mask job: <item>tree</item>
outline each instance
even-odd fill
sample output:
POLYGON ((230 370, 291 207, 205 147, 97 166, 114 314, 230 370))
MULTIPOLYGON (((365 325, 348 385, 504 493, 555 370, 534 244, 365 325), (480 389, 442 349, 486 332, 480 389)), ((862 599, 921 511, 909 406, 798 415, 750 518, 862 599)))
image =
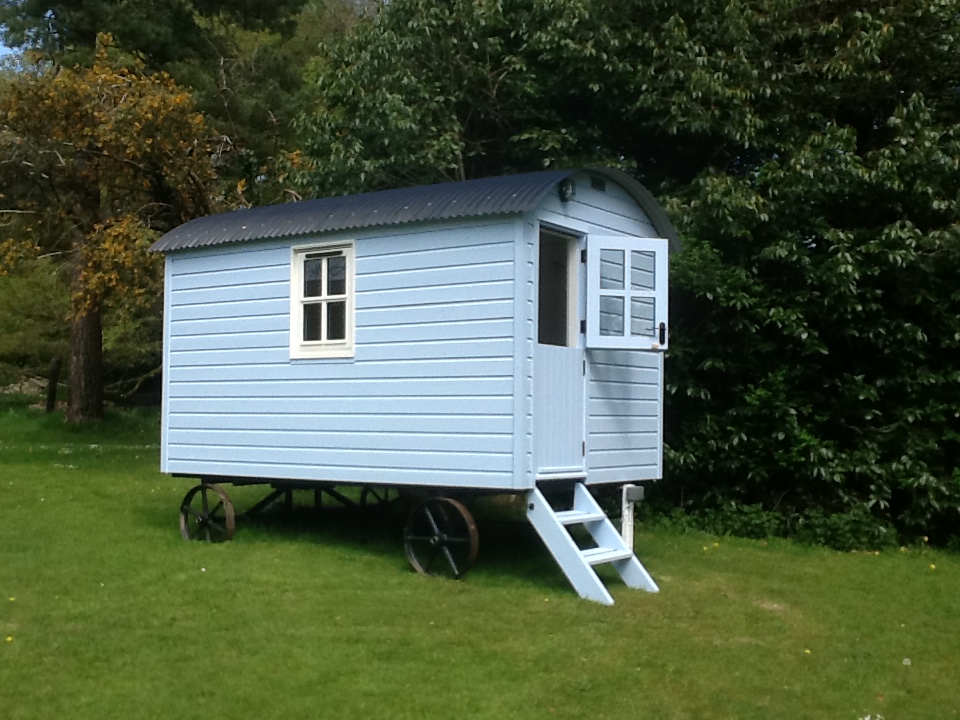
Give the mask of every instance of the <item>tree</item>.
POLYGON ((292 179, 308 194, 331 194, 535 169, 557 163, 622 162, 615 149, 601 137, 602 129, 593 111, 594 81, 572 76, 576 69, 566 62, 570 47, 586 46, 606 56, 602 49, 612 41, 606 14, 579 0, 500 2, 496 0, 437 2, 430 0, 403 0, 380 6, 378 12, 363 19, 348 34, 325 43, 309 71, 308 82, 313 88, 313 105, 300 120, 302 152, 292 156, 292 179))
POLYGON ((106 37, 92 67, 67 69, 41 65, 23 69, 10 79, 0 99, 0 189, 14 220, 0 246, 5 267, 41 254, 59 258, 70 267, 70 397, 67 419, 76 422, 99 418, 102 414, 102 316, 106 306, 121 312, 156 303, 161 294, 160 260, 147 251, 158 234, 196 216, 211 212, 213 180, 209 131, 203 116, 195 111, 190 96, 163 73, 147 74, 138 66, 125 67, 108 55, 106 37))
POLYGON ((947 536, 955 526, 960 504, 960 418, 951 399, 960 395, 960 103, 959 0, 878 0, 874 2, 772 0, 479 2, 394 0, 339 41, 326 44, 313 69, 316 103, 301 121, 303 152, 292 157, 293 176, 308 193, 332 193, 588 162, 611 162, 630 169, 661 198, 684 236, 684 252, 673 259, 674 297, 667 408, 668 492, 688 506, 758 503, 796 518, 814 510, 863 513, 908 532, 947 536))
POLYGON ((0 32, 6 44, 35 52, 46 61, 63 66, 90 65, 95 52, 97 33, 111 33, 116 47, 141 59, 146 70, 167 72, 180 85, 191 90, 197 109, 212 118, 224 142, 217 169, 226 187, 237 188, 230 198, 238 204, 277 202, 287 196, 275 168, 276 158, 292 148, 292 120, 300 109, 303 68, 320 40, 338 34, 355 22, 366 3, 353 0, 283 0, 268 3, 230 0, 85 0, 69 4, 47 0, 9 0, 0 4, 0 32))

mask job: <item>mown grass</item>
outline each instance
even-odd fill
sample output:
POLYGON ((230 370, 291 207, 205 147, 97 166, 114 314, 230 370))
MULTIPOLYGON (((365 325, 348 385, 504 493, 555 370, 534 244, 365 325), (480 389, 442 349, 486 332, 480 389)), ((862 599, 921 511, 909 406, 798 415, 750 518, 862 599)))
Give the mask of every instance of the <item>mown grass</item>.
MULTIPOLYGON (((256 523, 241 524, 234 542, 216 546, 183 542, 177 531, 177 508, 191 481, 159 474, 156 412, 120 413, 94 428, 72 428, 7 398, 0 406, 0 641, 0 683, 0 717, 7 718, 717 718, 960 718, 960 558, 924 548, 878 554, 844 554, 778 541, 762 542, 659 531, 638 533, 638 552, 662 587, 658 596, 614 586, 614 608, 578 600, 527 527, 482 514, 480 562, 463 583, 417 577, 406 567, 396 522, 345 511, 275 513, 256 523)), ((256 502, 263 489, 242 487, 237 493, 240 508, 256 502)))

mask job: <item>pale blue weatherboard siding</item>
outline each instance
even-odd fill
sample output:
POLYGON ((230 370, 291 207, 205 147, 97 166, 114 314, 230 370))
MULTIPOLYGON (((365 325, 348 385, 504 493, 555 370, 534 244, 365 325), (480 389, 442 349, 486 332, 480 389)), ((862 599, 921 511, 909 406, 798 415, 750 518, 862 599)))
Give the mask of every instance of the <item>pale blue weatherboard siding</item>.
MULTIPOLYGON (((289 282, 291 242, 277 241, 171 253, 169 259, 165 472, 257 478, 514 489, 514 342, 514 222, 506 221, 370 231, 356 235, 356 347, 354 359, 289 360, 289 282)), ((324 242, 351 236, 323 236, 324 242)))
POLYGON ((657 352, 598 350, 589 350, 588 355, 588 385, 587 454, 588 482, 599 483, 661 478, 662 384, 663 355, 657 352))

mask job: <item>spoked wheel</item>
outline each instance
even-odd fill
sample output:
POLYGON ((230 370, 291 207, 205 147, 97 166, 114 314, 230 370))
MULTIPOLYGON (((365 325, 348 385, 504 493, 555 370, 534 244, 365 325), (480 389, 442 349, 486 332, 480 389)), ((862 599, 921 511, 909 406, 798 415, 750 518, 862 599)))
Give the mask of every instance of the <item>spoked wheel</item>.
POLYGON ((447 497, 430 498, 418 505, 411 513, 406 524, 404 535, 405 552, 410 564, 419 573, 459 579, 475 564, 478 548, 478 534, 476 525, 470 512, 462 503, 447 497))
POLYGON ((190 489, 182 500, 180 511, 180 533, 185 540, 203 540, 207 542, 222 542, 231 540, 235 531, 235 512, 233 504, 226 492, 216 484, 203 483, 190 489))

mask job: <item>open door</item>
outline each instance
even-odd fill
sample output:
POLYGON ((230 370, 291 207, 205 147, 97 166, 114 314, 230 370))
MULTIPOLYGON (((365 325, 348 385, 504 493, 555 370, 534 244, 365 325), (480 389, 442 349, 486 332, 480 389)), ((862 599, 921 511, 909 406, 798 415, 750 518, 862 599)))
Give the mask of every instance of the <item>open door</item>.
POLYGON ((587 299, 586 344, 589 349, 666 350, 668 345, 667 307, 668 301, 668 241, 660 238, 642 238, 626 236, 600 236, 590 235, 587 246, 587 299))
POLYGON ((538 250, 537 316, 537 342, 534 352, 534 421, 534 447, 537 478, 583 478, 585 471, 585 404, 584 351, 580 338, 582 283, 580 256, 580 236, 541 228, 538 250))

